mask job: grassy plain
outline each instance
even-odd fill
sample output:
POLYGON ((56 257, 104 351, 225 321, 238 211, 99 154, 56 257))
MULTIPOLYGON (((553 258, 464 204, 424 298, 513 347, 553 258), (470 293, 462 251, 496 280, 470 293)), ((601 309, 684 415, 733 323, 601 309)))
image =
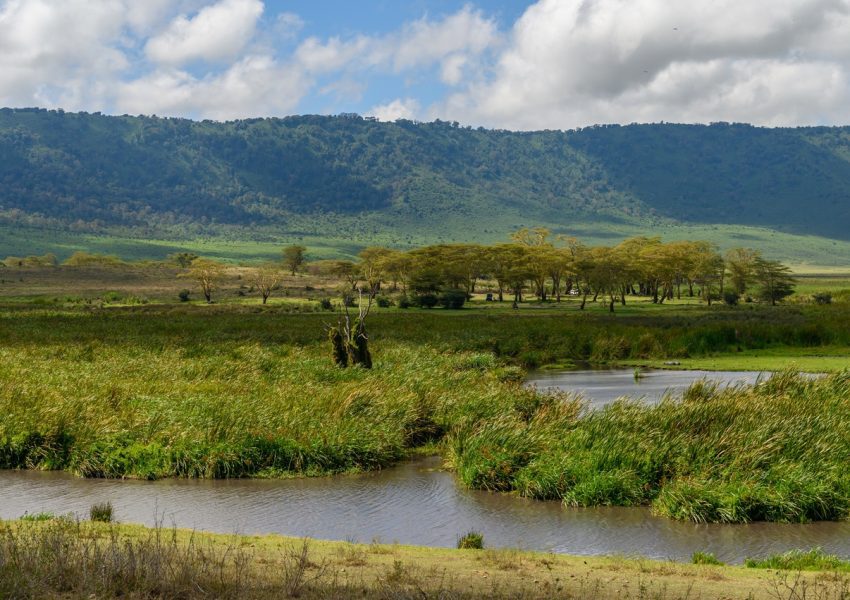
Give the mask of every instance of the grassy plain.
POLYGON ((530 599, 546 598, 727 599, 776 600, 806 598, 837 600, 847 597, 850 584, 840 562, 817 554, 819 570, 809 571, 811 561, 767 558, 768 569, 715 565, 691 565, 641 559, 568 556, 507 550, 453 550, 407 546, 302 540, 277 536, 228 536, 176 530, 148 529, 136 526, 52 520, 39 522, 0 522, 0 596, 19 598, 161 597, 188 598, 347 598, 424 599, 497 598, 530 599))
POLYGON ((553 215, 550 221, 529 222, 523 215, 506 213, 497 215, 483 215, 471 237, 468 214, 445 214, 401 224, 382 214, 349 216, 322 215, 319 219, 309 215, 294 216, 287 226, 264 230, 231 226, 210 227, 193 235, 182 234, 173 236, 145 230, 120 230, 98 233, 79 232, 0 224, 0 257, 54 252, 63 260, 79 249, 95 253, 115 254, 126 260, 161 259, 174 252, 189 251, 213 258, 234 262, 279 259, 281 247, 290 244, 302 244, 308 247, 310 259, 353 257, 364 247, 378 245, 402 248, 411 248, 437 243, 467 242, 498 243, 506 241, 510 233, 522 227, 547 226, 555 233, 577 237, 590 245, 609 245, 637 235, 661 236, 664 241, 687 240, 706 240, 717 244, 723 250, 735 247, 760 248, 766 257, 791 264, 795 272, 819 274, 831 272, 847 275, 850 241, 807 235, 797 235, 760 227, 722 224, 683 224, 664 219, 624 221, 579 220, 564 228, 561 214, 553 215))

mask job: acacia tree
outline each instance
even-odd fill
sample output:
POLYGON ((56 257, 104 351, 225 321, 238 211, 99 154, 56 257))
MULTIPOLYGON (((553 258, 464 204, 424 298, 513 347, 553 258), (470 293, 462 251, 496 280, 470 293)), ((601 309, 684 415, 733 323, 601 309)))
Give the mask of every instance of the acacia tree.
POLYGON ((754 262, 754 277, 761 287, 758 292, 759 299, 770 302, 772 306, 794 292, 795 282, 788 267, 777 261, 768 260, 758 257, 754 262))
POLYGON ((199 286, 207 303, 212 303, 212 293, 217 287, 225 272, 225 267, 220 263, 209 259, 199 258, 192 262, 187 272, 179 276, 190 278, 195 280, 199 286))
POLYGON ((288 268, 293 276, 295 275, 297 271, 304 263, 306 259, 306 247, 302 245, 289 245, 282 250, 284 265, 288 268))
POLYGON ((382 258, 383 269, 391 280, 393 290, 397 289, 398 285, 401 284, 402 293, 406 294, 409 280, 413 264, 413 258, 409 253, 396 250, 392 250, 382 258))
POLYGON ((169 255, 167 258, 176 264, 181 268, 186 268, 193 264, 191 263, 199 258, 197 254, 189 252, 181 252, 179 253, 174 253, 169 255))
POLYGON ((391 256, 393 251, 389 249, 381 247, 368 247, 360 252, 357 256, 361 259, 357 265, 358 274, 366 284, 368 286, 370 295, 373 296, 379 291, 383 277, 387 258, 391 256))
POLYGON ((357 286, 358 274, 355 263, 349 260, 337 260, 330 263, 329 272, 333 275, 347 282, 350 287, 350 290, 355 290, 357 286))
POLYGON ((262 304, 266 304, 268 299, 281 280, 281 273, 275 264, 267 264, 254 270, 252 274, 252 279, 255 286, 260 292, 262 299, 262 304))
POLYGON ((748 248, 735 248, 729 250, 726 254, 726 266, 729 272, 729 282, 733 289, 737 294, 742 295, 746 292, 747 287, 752 283, 755 272, 756 264, 761 256, 758 251, 748 248))
POLYGON ((694 252, 688 274, 689 286, 692 282, 700 285, 702 298, 710 307, 712 302, 713 289, 716 284, 722 293, 723 278, 725 271, 725 264, 716 247, 708 242, 693 242, 692 248, 694 252))

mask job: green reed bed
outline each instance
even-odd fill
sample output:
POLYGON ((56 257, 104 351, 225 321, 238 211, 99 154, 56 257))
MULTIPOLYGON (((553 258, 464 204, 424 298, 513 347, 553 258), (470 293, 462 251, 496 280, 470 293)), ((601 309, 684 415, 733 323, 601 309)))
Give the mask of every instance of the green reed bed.
POLYGON ((696 522, 800 521, 845 519, 850 509, 850 394, 850 371, 820 379, 809 379, 787 371, 753 387, 722 389, 700 382, 689 388, 681 401, 667 399, 655 407, 624 399, 602 410, 574 416, 561 405, 555 410, 545 402, 531 414, 507 413, 453 433, 450 445, 450 459, 464 483, 477 489, 514 490, 527 497, 562 500, 576 506, 651 504, 656 514, 696 522))
POLYGON ((324 345, 286 346, 236 340, 210 344, 142 345, 131 342, 37 344, 0 348, 0 468, 65 469, 86 477, 228 477, 315 474, 380 468, 399 460, 411 449, 441 437, 453 424, 479 412, 486 416, 529 395, 499 384, 499 371, 491 355, 439 353, 428 348, 399 344, 383 344, 374 370, 335 368, 324 345))

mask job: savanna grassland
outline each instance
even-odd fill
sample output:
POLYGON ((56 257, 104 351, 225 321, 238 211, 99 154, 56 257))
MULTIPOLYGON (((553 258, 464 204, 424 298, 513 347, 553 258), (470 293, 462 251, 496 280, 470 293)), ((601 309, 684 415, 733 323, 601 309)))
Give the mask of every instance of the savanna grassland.
POLYGON ((334 291, 318 277, 289 276, 267 305, 261 305, 235 266, 217 292, 220 303, 176 302, 174 293, 188 283, 170 270, 59 267, 51 270, 17 270, 0 287, 7 295, 2 306, 0 465, 5 468, 62 469, 87 477, 282 477, 378 469, 421 451, 441 453, 464 485, 578 505, 651 505, 658 514, 697 522, 798 521, 845 518, 850 510, 850 385, 846 368, 850 354, 850 306, 840 302, 822 305, 800 301, 782 307, 757 304, 708 307, 688 298, 662 305, 632 300, 612 316, 602 300, 579 312, 577 299, 565 297, 561 303, 524 302, 518 307, 475 299, 462 310, 377 307, 368 319, 374 369, 338 369, 331 360, 325 329, 337 319, 318 302, 334 291), (762 354, 774 369, 794 365, 794 359, 811 354, 831 357, 828 377, 812 380, 788 371, 752 388, 716 389, 706 384, 694 385, 681 402, 669 400, 653 407, 625 399, 604 410, 589 412, 579 399, 539 393, 521 386, 524 369, 549 364, 733 360, 762 354), (64 286, 73 280, 88 281, 73 295, 64 286))

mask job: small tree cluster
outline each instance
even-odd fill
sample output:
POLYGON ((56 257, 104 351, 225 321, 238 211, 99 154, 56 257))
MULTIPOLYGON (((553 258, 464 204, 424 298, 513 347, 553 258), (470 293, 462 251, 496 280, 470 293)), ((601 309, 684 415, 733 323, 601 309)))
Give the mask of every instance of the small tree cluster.
POLYGON ((345 260, 323 261, 312 264, 317 272, 342 280, 353 291, 361 282, 370 289, 400 291, 404 297, 411 295, 410 304, 425 307, 461 307, 460 296, 470 298, 483 280, 495 288, 495 300, 502 301, 509 297, 517 304, 531 296, 541 301, 561 301, 565 294, 580 297, 580 308, 584 309, 588 300, 604 300, 612 313, 617 303, 625 306, 628 296, 644 296, 659 304, 682 296, 697 297, 709 305, 718 300, 735 305, 734 296, 741 297, 753 286, 758 286, 755 296, 762 301, 776 303, 793 291, 793 281, 786 267, 775 261, 766 260, 756 250, 734 249, 723 256, 712 243, 701 241, 676 241, 664 243, 657 237, 633 237, 613 246, 588 246, 571 237, 552 236, 546 228, 525 229, 515 232, 510 243, 492 245, 464 244, 438 244, 405 251, 376 247, 364 249, 355 261, 345 260))

